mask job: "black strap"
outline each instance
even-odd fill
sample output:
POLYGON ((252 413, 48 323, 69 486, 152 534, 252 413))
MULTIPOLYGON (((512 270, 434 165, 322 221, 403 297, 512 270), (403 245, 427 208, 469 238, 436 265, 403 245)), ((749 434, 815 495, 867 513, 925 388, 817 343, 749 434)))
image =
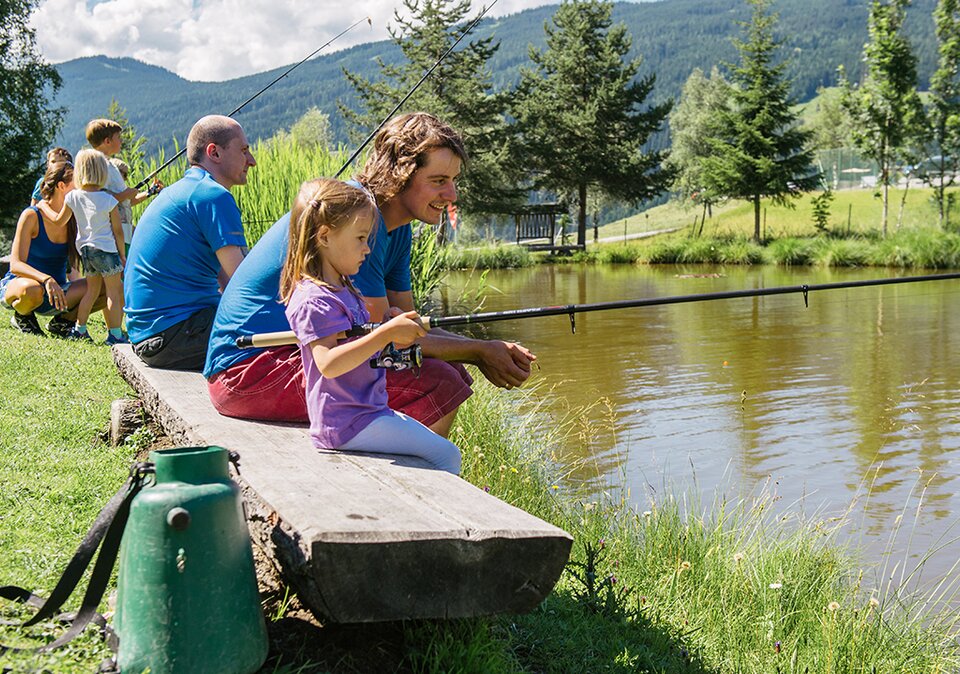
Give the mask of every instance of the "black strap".
POLYGON ((116 639, 97 610, 109 580, 119 549, 121 539, 133 499, 146 483, 147 476, 153 472, 153 465, 148 463, 136 463, 131 467, 129 479, 101 510, 92 526, 79 546, 49 598, 45 600, 23 588, 15 586, 0 586, 0 597, 38 607, 37 613, 30 619, 19 626, 26 627, 52 617, 72 624, 68 631, 53 642, 42 647, 25 649, 0 645, 0 655, 8 651, 47 651, 55 649, 67 643, 79 634, 92 622, 99 626, 112 648, 116 646, 116 639), (98 547, 100 551, 79 611, 74 615, 68 614, 54 615, 73 592, 90 563, 98 547))

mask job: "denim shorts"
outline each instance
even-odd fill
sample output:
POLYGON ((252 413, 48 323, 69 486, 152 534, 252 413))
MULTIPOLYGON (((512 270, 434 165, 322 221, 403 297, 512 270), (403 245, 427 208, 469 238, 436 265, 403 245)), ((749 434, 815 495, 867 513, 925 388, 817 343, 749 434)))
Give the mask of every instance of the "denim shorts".
MULTIPOLYGON (((0 305, 8 309, 14 308, 5 301, 6 288, 9 283, 18 277, 11 273, 9 273, 0 280, 0 305)), ((35 309, 34 313, 42 315, 55 315, 61 313, 50 304, 48 294, 44 289, 44 296, 43 301, 40 306, 35 309)), ((71 281, 65 281, 61 286, 62 291, 66 293, 71 285, 71 281)))
POLYGON ((102 251, 91 246, 84 246, 80 251, 81 259, 85 276, 101 275, 102 276, 110 276, 121 273, 124 270, 118 253, 102 251))

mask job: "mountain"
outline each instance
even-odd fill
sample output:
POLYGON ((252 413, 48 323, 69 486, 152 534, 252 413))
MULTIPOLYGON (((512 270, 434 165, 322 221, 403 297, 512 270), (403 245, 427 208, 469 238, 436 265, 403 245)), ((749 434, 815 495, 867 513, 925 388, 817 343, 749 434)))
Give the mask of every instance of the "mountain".
MULTIPOLYGON (((105 115, 112 97, 117 99, 140 134, 148 138, 147 151, 152 152, 160 145, 171 151, 175 137, 181 146, 191 125, 205 113, 228 113, 280 75, 290 66, 223 82, 191 82, 161 68, 127 58, 117 59, 98 56, 73 60, 56 66, 64 82, 55 102, 68 110, 58 142, 75 151, 84 144, 83 129, 88 120, 105 115)), ((736 52, 729 38, 740 35, 740 22, 749 20, 750 6, 742 0, 662 0, 642 3, 622 2, 614 5, 614 20, 625 24, 633 38, 633 52, 643 58, 640 75, 656 74, 655 99, 676 98, 694 67, 708 72, 712 66, 736 60, 736 52)), ((836 68, 842 64, 854 82, 862 70, 861 53, 867 38, 868 0, 774 0, 770 8, 780 16, 776 31, 783 43, 780 54, 789 60, 788 72, 797 101, 810 101, 819 86, 836 84, 836 68)), ((347 131, 337 110, 337 100, 353 105, 353 93, 342 74, 342 67, 373 79, 378 73, 376 59, 394 63, 401 54, 389 40, 361 45, 310 60, 268 90, 237 114, 251 140, 288 127, 314 105, 329 114, 335 137, 346 142, 347 131)), ((517 81, 521 67, 529 65, 528 46, 542 48, 545 42, 543 27, 557 9, 550 5, 484 21, 475 29, 478 37, 495 36, 502 45, 490 63, 496 88, 510 87, 517 81)), ((920 88, 926 88, 937 59, 932 14, 937 0, 912 0, 905 27, 919 61, 920 88)))

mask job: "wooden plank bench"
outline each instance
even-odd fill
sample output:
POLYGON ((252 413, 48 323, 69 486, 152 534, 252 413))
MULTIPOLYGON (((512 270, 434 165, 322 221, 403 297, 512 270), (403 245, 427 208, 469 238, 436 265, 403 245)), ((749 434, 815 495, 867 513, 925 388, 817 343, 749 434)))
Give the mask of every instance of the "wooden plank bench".
POLYGON ((312 447, 306 426, 246 421, 220 416, 210 403, 205 380, 197 373, 153 369, 143 364, 127 345, 113 347, 113 356, 121 374, 140 396, 145 410, 174 442, 188 446, 219 445, 240 453, 240 473, 236 478, 242 489, 253 541, 265 551, 307 607, 330 621, 346 623, 421 618, 440 618, 526 612, 536 607, 554 586, 568 558, 572 540, 568 533, 496 498, 449 473, 427 469, 419 458, 321 451, 312 447))

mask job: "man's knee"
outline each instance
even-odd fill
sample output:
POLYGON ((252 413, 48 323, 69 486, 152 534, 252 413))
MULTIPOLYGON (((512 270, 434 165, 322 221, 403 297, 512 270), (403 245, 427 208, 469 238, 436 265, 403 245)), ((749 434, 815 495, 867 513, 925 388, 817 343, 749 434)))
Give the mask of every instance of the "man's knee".
POLYGON ((418 376, 409 370, 397 372, 387 371, 387 386, 390 408, 408 415, 441 435, 441 430, 448 432, 454 418, 445 419, 452 414, 455 415, 457 409, 472 393, 470 386, 472 380, 461 365, 449 363, 428 357, 424 362, 418 376))
POLYGON ((434 433, 448 439, 448 437, 459 408, 455 408, 437 421, 430 425, 429 427, 434 433))

